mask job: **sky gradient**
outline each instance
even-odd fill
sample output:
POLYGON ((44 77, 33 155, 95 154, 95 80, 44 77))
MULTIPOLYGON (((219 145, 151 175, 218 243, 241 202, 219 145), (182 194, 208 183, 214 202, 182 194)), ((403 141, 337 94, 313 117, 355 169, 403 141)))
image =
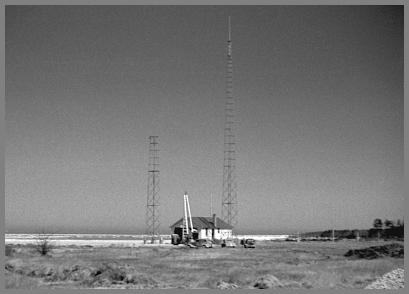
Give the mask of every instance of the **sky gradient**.
POLYGON ((370 228, 374 218, 402 219, 404 215, 403 174, 403 7, 377 6, 6 6, 6 108, 5 225, 8 232, 103 233, 144 233, 148 169, 148 136, 159 135, 161 233, 170 233, 169 226, 183 215, 183 191, 188 191, 193 216, 210 215, 210 194, 213 194, 214 211, 220 215, 222 189, 227 17, 232 16, 234 95, 236 100, 237 176, 239 212, 236 233, 279 233, 330 229, 370 228))

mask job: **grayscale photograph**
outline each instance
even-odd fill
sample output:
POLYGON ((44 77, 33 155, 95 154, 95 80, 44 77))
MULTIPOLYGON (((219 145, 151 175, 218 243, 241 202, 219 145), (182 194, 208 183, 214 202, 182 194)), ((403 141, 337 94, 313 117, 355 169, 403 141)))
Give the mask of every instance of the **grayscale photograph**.
POLYGON ((404 288, 404 5, 5 5, 5 289, 395 289, 404 288))

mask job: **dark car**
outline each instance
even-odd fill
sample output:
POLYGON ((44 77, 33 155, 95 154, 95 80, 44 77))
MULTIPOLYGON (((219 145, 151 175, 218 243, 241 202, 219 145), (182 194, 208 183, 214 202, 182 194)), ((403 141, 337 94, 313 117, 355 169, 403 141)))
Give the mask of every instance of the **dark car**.
POLYGON ((196 241, 196 245, 200 247, 208 248, 212 248, 213 246, 213 242, 211 240, 205 239, 200 239, 196 241))
POLYGON ((255 240, 253 239, 245 239, 241 241, 241 245, 242 244, 244 248, 255 248, 255 240))

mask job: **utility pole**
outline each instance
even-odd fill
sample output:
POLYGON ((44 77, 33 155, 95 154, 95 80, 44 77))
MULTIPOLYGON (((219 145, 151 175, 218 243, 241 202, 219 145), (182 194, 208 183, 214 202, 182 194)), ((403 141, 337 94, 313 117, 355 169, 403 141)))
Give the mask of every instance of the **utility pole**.
POLYGON ((212 192, 210 195, 210 216, 214 215, 213 214, 213 205, 212 192))

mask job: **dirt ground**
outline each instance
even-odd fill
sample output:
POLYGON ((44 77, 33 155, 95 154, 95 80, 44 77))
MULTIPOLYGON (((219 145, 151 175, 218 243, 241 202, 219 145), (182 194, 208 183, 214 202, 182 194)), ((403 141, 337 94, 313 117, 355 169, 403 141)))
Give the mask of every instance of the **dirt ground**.
POLYGON ((353 258, 344 256, 348 250, 365 248, 370 246, 387 244, 387 242, 346 241, 328 242, 276 242, 266 241, 257 243, 255 248, 223 248, 219 247, 194 249, 170 245, 165 246, 124 248, 57 247, 52 249, 48 256, 40 256, 32 246, 14 246, 6 257, 5 272, 6 288, 22 288, 26 289, 45 288, 132 288, 136 289, 149 288, 216 288, 225 289, 248 288, 364 288, 386 273, 397 268, 403 268, 403 257, 384 257, 372 259, 353 258))

